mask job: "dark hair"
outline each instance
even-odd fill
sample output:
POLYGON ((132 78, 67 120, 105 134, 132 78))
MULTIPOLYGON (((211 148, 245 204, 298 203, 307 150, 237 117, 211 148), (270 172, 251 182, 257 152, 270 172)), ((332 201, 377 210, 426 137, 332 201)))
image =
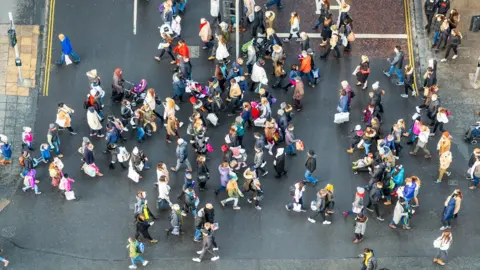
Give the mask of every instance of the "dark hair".
POLYGON ((183 39, 181 39, 177 42, 180 43, 185 43, 185 40, 183 39))
POLYGON ((66 172, 64 175, 65 178, 68 178, 69 176, 66 172))
POLYGON ((401 50, 401 47, 398 45, 394 47, 397 48, 395 49, 401 50))
POLYGON ((63 101, 62 103, 61 101, 59 104, 58 102, 58 107, 63 107, 64 105, 63 101))

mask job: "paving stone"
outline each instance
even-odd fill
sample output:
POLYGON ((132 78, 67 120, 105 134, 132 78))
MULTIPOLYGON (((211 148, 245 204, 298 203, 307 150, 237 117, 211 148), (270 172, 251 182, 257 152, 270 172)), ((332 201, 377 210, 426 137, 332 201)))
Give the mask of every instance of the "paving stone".
POLYGON ((2 95, 6 93, 6 86, 5 85, 1 85, 0 83, 0 94, 2 94, 2 95))
POLYGON ((0 53, 8 53, 8 51, 9 45, 7 44, 0 44, 0 53))
POLYGON ((24 45, 20 46, 20 53, 22 60, 23 63, 23 55, 26 54, 31 54, 32 50, 32 46, 30 45, 24 45))
POLYGON ((29 94, 29 88, 23 87, 18 87, 17 90, 17 95, 20 96, 28 96, 29 94))
POLYGON ((33 34, 33 26, 29 25, 25 25, 23 26, 22 27, 22 40, 23 38, 24 37, 31 37, 33 34))
MULTIPOLYGON (((0 36, 0 44, 9 44, 9 38, 6 36, 0 36)), ((2 33, 1 30, 0 33, 2 33)))
POLYGON ((5 93, 7 94, 5 95, 12 96, 16 96, 17 94, 17 88, 18 88, 16 85, 15 87, 11 87, 7 89, 5 93))
POLYGON ((5 117, 7 113, 6 111, 1 110, 0 113, 0 118, 1 120, 5 119, 5 117))
POLYGON ((6 101, 6 96, 4 95, 0 95, 0 107, 3 103, 4 105, 6 101))
POLYGON ((9 90, 8 83, 14 83, 16 86, 18 76, 17 73, 12 72, 8 72, 7 75, 7 80, 6 78, 7 86, 7 91, 9 90))
POLYGON ((17 99, 17 97, 7 96, 6 101, 6 102, 10 108, 12 106, 16 107, 17 99))
MULTIPOLYGON (((16 106, 19 107, 20 105, 21 104, 29 104, 34 101, 33 100, 31 97, 18 97, 17 101, 17 104, 20 104, 16 106)), ((1 98, 0 101, 1 103, 1 98)))
POLYGON ((33 35, 39 35, 40 33, 40 29, 39 25, 33 25, 33 27, 32 31, 33 35))
POLYGON ((8 65, 4 65, 4 62, 8 60, 8 51, 6 52, 0 51, 0 62, 2 63, 1 66, 5 66, 5 67, 8 65))

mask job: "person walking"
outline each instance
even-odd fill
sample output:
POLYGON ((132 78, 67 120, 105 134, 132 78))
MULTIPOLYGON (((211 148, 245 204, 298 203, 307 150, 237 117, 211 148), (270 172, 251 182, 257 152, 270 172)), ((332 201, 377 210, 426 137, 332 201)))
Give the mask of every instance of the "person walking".
POLYGON ((285 132, 285 142, 286 146, 285 153, 291 156, 296 156, 296 144, 301 142, 301 140, 295 138, 294 131, 294 125, 289 123, 285 132))
POLYGON ((451 229, 451 221, 458 213, 460 209, 462 200, 463 198, 463 194, 459 191, 455 191, 452 195, 448 196, 446 200, 445 200, 443 212, 442 217, 442 227, 439 229, 442 230, 451 229))
POLYGON ((215 24, 220 24, 221 22, 220 3, 220 1, 218 0, 210 0, 210 14, 212 17, 212 23, 215 24))
POLYGON ((405 72, 404 90, 405 90, 404 94, 399 95, 404 98, 408 98, 408 95, 410 91, 412 92, 412 96, 416 96, 416 92, 413 88, 414 80, 414 72, 413 68, 409 65, 407 65, 406 64, 404 74, 405 72))
POLYGON ((302 111, 303 107, 302 101, 304 97, 304 85, 302 81, 301 77, 295 77, 295 87, 293 95, 294 103, 297 113, 298 112, 302 111))
POLYGON ((391 61, 388 57, 387 61, 388 61, 390 65, 390 68, 388 72, 384 70, 383 73, 388 77, 390 77, 395 70, 396 73, 399 81, 396 83, 399 87, 404 85, 404 79, 402 73, 403 64, 404 58, 404 54, 401 50, 401 47, 397 45, 394 49, 395 57, 391 61))
POLYGON ((210 26, 210 24, 205 18, 201 18, 200 21, 200 27, 199 25, 200 30, 199 34, 200 38, 203 43, 203 45, 202 49, 206 50, 207 49, 213 47, 213 43, 212 41, 213 37, 212 34, 212 30, 210 26))
POLYGON ((264 197, 264 193, 260 182, 258 178, 254 178, 253 181, 250 182, 249 187, 249 191, 252 191, 252 197, 247 199, 247 202, 250 203, 254 202, 254 205, 257 210, 261 210, 260 201, 262 201, 264 197))
POLYGON ((12 163, 12 146, 8 141, 6 136, 3 136, 2 140, 0 143, 0 151, 3 157, 3 158, 0 162, 1 165, 4 166, 12 163))
POLYGON ((228 198, 221 201, 220 202, 223 207, 224 207, 227 202, 233 201, 233 210, 238 210, 242 209, 238 206, 238 201, 240 197, 244 197, 243 193, 242 193, 238 187, 237 178, 233 178, 227 183, 226 188, 226 189, 228 196, 228 198))
POLYGON ((403 229, 408 230, 410 229, 409 222, 408 222, 412 214, 412 209, 405 198, 403 197, 399 197, 394 209, 392 220, 389 225, 390 228, 394 229, 398 228, 395 226, 401 223, 403 229))
POLYGON ((275 177, 278 178, 279 178, 287 174, 287 172, 285 169, 285 157, 284 148, 277 148, 277 150, 273 163, 276 174, 275 177))
MULTIPOLYGON (((328 0, 321 0, 320 3, 320 14, 317 21, 316 25, 312 27, 312 30, 316 30, 319 28, 317 27, 323 26, 324 20, 325 22, 325 17, 329 14, 330 4, 328 0)), ((323 38, 323 35, 322 36, 323 38)))
POLYGON ((441 183, 443 178, 443 175, 446 173, 448 177, 452 173, 447 171, 452 161, 452 153, 449 151, 444 151, 440 156, 440 162, 439 173, 436 181, 434 182, 437 183, 441 183))
POLYGON ((76 53, 74 51, 70 42, 70 41, 69 37, 61 33, 58 35, 59 41, 60 39, 62 49, 61 50, 62 52, 60 60, 56 63, 59 65, 63 65, 64 64, 66 60, 65 61, 65 56, 72 57, 75 64, 79 64, 80 63, 80 59, 76 53))
POLYGON ((190 161, 189 163, 188 157, 187 142, 186 142, 181 138, 180 137, 177 141, 177 145, 176 152, 177 162, 176 167, 171 167, 171 171, 176 172, 177 172, 182 164, 185 164, 187 167, 186 171, 188 172, 192 172, 192 167, 190 161))
POLYGON ((458 47, 461 43, 462 38, 462 34, 457 30, 459 29, 453 29, 451 32, 451 34, 448 40, 448 45, 447 43, 448 48, 447 48, 445 56, 441 61, 442 62, 447 62, 447 59, 450 54, 450 51, 453 50, 454 54, 452 58, 452 59, 456 59, 458 57, 458 53, 457 49, 458 47))
POLYGON ((368 81, 368 77, 370 73, 369 63, 369 59, 367 55, 362 55, 361 57, 361 61, 358 67, 359 68, 355 70, 355 74, 357 81, 356 85, 358 86, 362 86, 363 90, 367 89, 368 81))
POLYGON ((373 250, 368 248, 365 248, 363 253, 358 256, 362 258, 363 258, 362 266, 361 270, 376 270, 377 268, 377 261, 373 250))
POLYGON ((129 256, 131 261, 131 265, 128 267, 131 269, 135 269, 137 268, 136 261, 140 261, 144 267, 148 264, 148 261, 143 259, 140 255, 143 253, 143 247, 144 247, 143 243, 142 243, 138 241, 134 238, 129 236, 128 240, 128 244, 126 248, 129 250, 129 256))
POLYGON ((323 218, 323 225, 327 225, 331 224, 331 221, 328 221, 326 211, 327 211, 326 204, 327 190, 323 189, 322 189, 316 194, 316 199, 312 202, 312 206, 314 205, 316 209, 317 210, 314 210, 315 213, 310 216, 309 216, 307 220, 312 223, 316 223, 316 221, 317 220, 313 219, 319 215, 323 218))
POLYGON ((433 260, 433 262, 434 262, 442 266, 446 264, 447 257, 448 253, 448 250, 453 240, 453 238, 450 230, 446 230, 444 231, 443 231, 441 236, 436 239, 433 243, 434 248, 436 248, 437 252, 433 260))
POLYGON ((289 204, 285 205, 287 211, 291 211, 293 208, 293 210, 298 212, 303 211, 301 212, 306 212, 306 208, 304 207, 303 196, 303 195, 305 191, 305 185, 303 181, 297 183, 293 186, 290 189, 290 194, 293 198, 289 204))
POLYGON ((290 27, 290 33, 288 37, 283 39, 284 42, 289 42, 293 36, 294 35, 298 36, 297 37, 296 41, 298 42, 302 41, 302 40, 299 33, 300 33, 300 18, 298 14, 295 11, 291 13, 291 16, 289 21, 290 27))
POLYGON ((354 214, 358 214, 357 215, 361 213, 363 214, 365 190, 363 187, 357 187, 354 200, 352 204, 352 210, 342 212, 345 219, 348 215, 354 214))
POLYGON ((315 80, 314 79, 311 73, 313 66, 312 64, 313 60, 311 55, 309 55, 307 51, 302 51, 299 59, 300 61, 300 67, 298 71, 300 72, 300 76, 303 77, 307 77, 309 82, 310 87, 314 87, 315 80))
POLYGON ((212 254, 212 258, 209 260, 213 261, 217 261, 220 257, 216 254, 215 249, 215 244, 212 232, 211 231, 209 232, 210 229, 212 225, 208 222, 204 224, 204 229, 200 230, 203 236, 202 249, 199 251, 197 251, 198 257, 192 258, 193 261, 197 262, 201 262, 203 258, 207 252, 211 254, 212 254))
POLYGON ((173 50, 171 45, 173 41, 172 37, 167 33, 166 32, 161 34, 161 39, 160 43, 158 47, 159 51, 159 55, 154 57, 155 60, 160 61, 161 61, 161 59, 165 53, 165 52, 171 57, 172 61, 176 61, 175 57, 172 50, 173 50))
POLYGON ((379 208, 379 204, 380 200, 384 197, 382 189, 383 189, 383 182, 379 181, 374 185, 371 188, 369 192, 369 202, 366 207, 367 210, 371 212, 375 211, 376 216, 377 220, 382 221, 384 221, 384 219, 380 213, 379 208), (372 208, 373 205, 373 210, 372 208))
POLYGON ((425 26, 425 30, 427 30, 427 35, 429 35, 430 34, 431 26, 433 18, 434 17, 437 10, 437 4, 436 0, 426 0, 424 4, 424 10, 427 21, 427 23, 425 26))
POLYGON ((25 192, 30 189, 31 189, 34 191, 35 195, 40 195, 41 193, 38 186, 39 182, 41 182, 36 179, 35 178, 36 174, 36 170, 34 169, 32 169, 28 171, 28 173, 24 176, 24 180, 23 182, 24 186, 22 189, 23 192, 25 192))
POLYGON ((168 229, 166 229, 167 238, 170 234, 172 234, 177 236, 183 233, 181 229, 181 225, 183 224, 183 218, 181 209, 179 205, 174 203, 171 207, 172 210, 168 217, 168 219, 170 222, 171 227, 168 229))
POLYGON ((424 151, 425 155, 424 157, 427 159, 432 157, 431 156, 430 152, 427 148, 427 145, 430 133, 430 129, 425 125, 422 125, 420 129, 420 133, 418 136, 418 140, 416 145, 413 151, 408 153, 411 155, 416 155, 420 147, 424 151))
MULTIPOLYGON (((250 19, 250 16, 248 16, 250 20, 252 24, 252 29, 251 36, 254 38, 258 37, 257 36, 258 28, 261 28, 262 31, 260 32, 264 33, 266 32, 264 18, 264 12, 262 11, 260 6, 256 6, 255 5, 253 14, 251 13, 249 14, 253 15, 253 20, 251 20, 250 19)), ((255 2, 253 1, 252 1, 253 3, 255 2)), ((248 10, 247 13, 249 12, 248 10)))
POLYGON ((353 242, 354 243, 356 244, 362 241, 363 241, 364 235, 366 230, 368 218, 364 215, 361 213, 357 215, 355 219, 355 227, 354 232, 355 238, 353 242))
POLYGON ((47 134, 47 141, 53 151, 54 151, 55 155, 61 158, 63 157, 63 154, 61 154, 60 149, 60 139, 59 137, 57 128, 55 124, 51 123, 50 125, 49 123, 49 128, 47 134))
POLYGON ((254 164, 255 170, 257 175, 260 176, 264 176, 268 174, 268 172, 269 171, 265 170, 266 162, 264 159, 264 153, 262 148, 259 148, 255 147, 254 164))
POLYGON ((97 112, 95 111, 94 107, 89 107, 87 111, 87 122, 90 129, 90 133, 89 136, 96 136, 100 138, 104 137, 105 136, 102 131, 103 127, 102 126, 101 119, 97 112))
POLYGON ((314 185, 316 185, 318 183, 318 179, 316 178, 312 175, 315 170, 316 170, 316 156, 314 151, 313 150, 309 150, 307 154, 307 159, 305 165, 306 170, 304 174, 305 182, 311 183, 314 185))
MULTIPOLYGON (((265 25, 266 29, 272 28, 273 30, 273 24, 276 17, 275 13, 272 11, 269 10, 265 12, 265 25)), ((273 0, 269 2, 276 1, 274 0, 273 0)), ((278 0, 279 2, 282 0, 278 0)), ((268 9, 268 7, 265 8, 268 9)))
POLYGON ((69 107, 62 102, 58 104, 58 108, 57 112, 56 123, 60 128, 61 129, 66 129, 71 133, 69 134, 75 135, 77 134, 73 129, 71 126, 71 117, 70 115, 74 113, 74 110, 69 107))
POLYGON ((152 238, 148 231, 149 227, 153 225, 155 223, 153 222, 148 222, 143 214, 139 214, 141 215, 137 215, 136 220, 136 228, 135 239, 139 239, 140 233, 146 240, 147 238, 150 242, 151 243, 156 243, 159 241, 157 240, 152 238))
POLYGON ((341 58, 341 54, 339 48, 340 37, 338 32, 338 28, 336 25, 332 25, 330 28, 331 32, 331 36, 329 42, 329 46, 326 50, 324 54, 321 57, 320 55, 320 59, 326 60, 331 50, 334 50, 334 54, 337 59, 341 58))

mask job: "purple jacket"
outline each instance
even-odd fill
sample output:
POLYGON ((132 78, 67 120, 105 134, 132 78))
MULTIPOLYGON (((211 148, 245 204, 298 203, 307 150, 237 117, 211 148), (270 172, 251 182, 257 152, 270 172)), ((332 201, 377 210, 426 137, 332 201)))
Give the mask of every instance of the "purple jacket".
POLYGON ((229 179, 230 168, 228 167, 225 168, 220 165, 219 166, 218 171, 219 169, 221 185, 225 187, 226 187, 227 183, 228 183, 229 179))

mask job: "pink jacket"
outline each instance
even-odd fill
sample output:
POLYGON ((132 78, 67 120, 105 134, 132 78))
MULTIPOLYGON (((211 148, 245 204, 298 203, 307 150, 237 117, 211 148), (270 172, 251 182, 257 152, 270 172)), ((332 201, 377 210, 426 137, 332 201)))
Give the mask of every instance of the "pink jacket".
POLYGON ((23 141, 26 143, 32 142, 33 140, 33 134, 30 132, 23 132, 22 137, 23 141))

